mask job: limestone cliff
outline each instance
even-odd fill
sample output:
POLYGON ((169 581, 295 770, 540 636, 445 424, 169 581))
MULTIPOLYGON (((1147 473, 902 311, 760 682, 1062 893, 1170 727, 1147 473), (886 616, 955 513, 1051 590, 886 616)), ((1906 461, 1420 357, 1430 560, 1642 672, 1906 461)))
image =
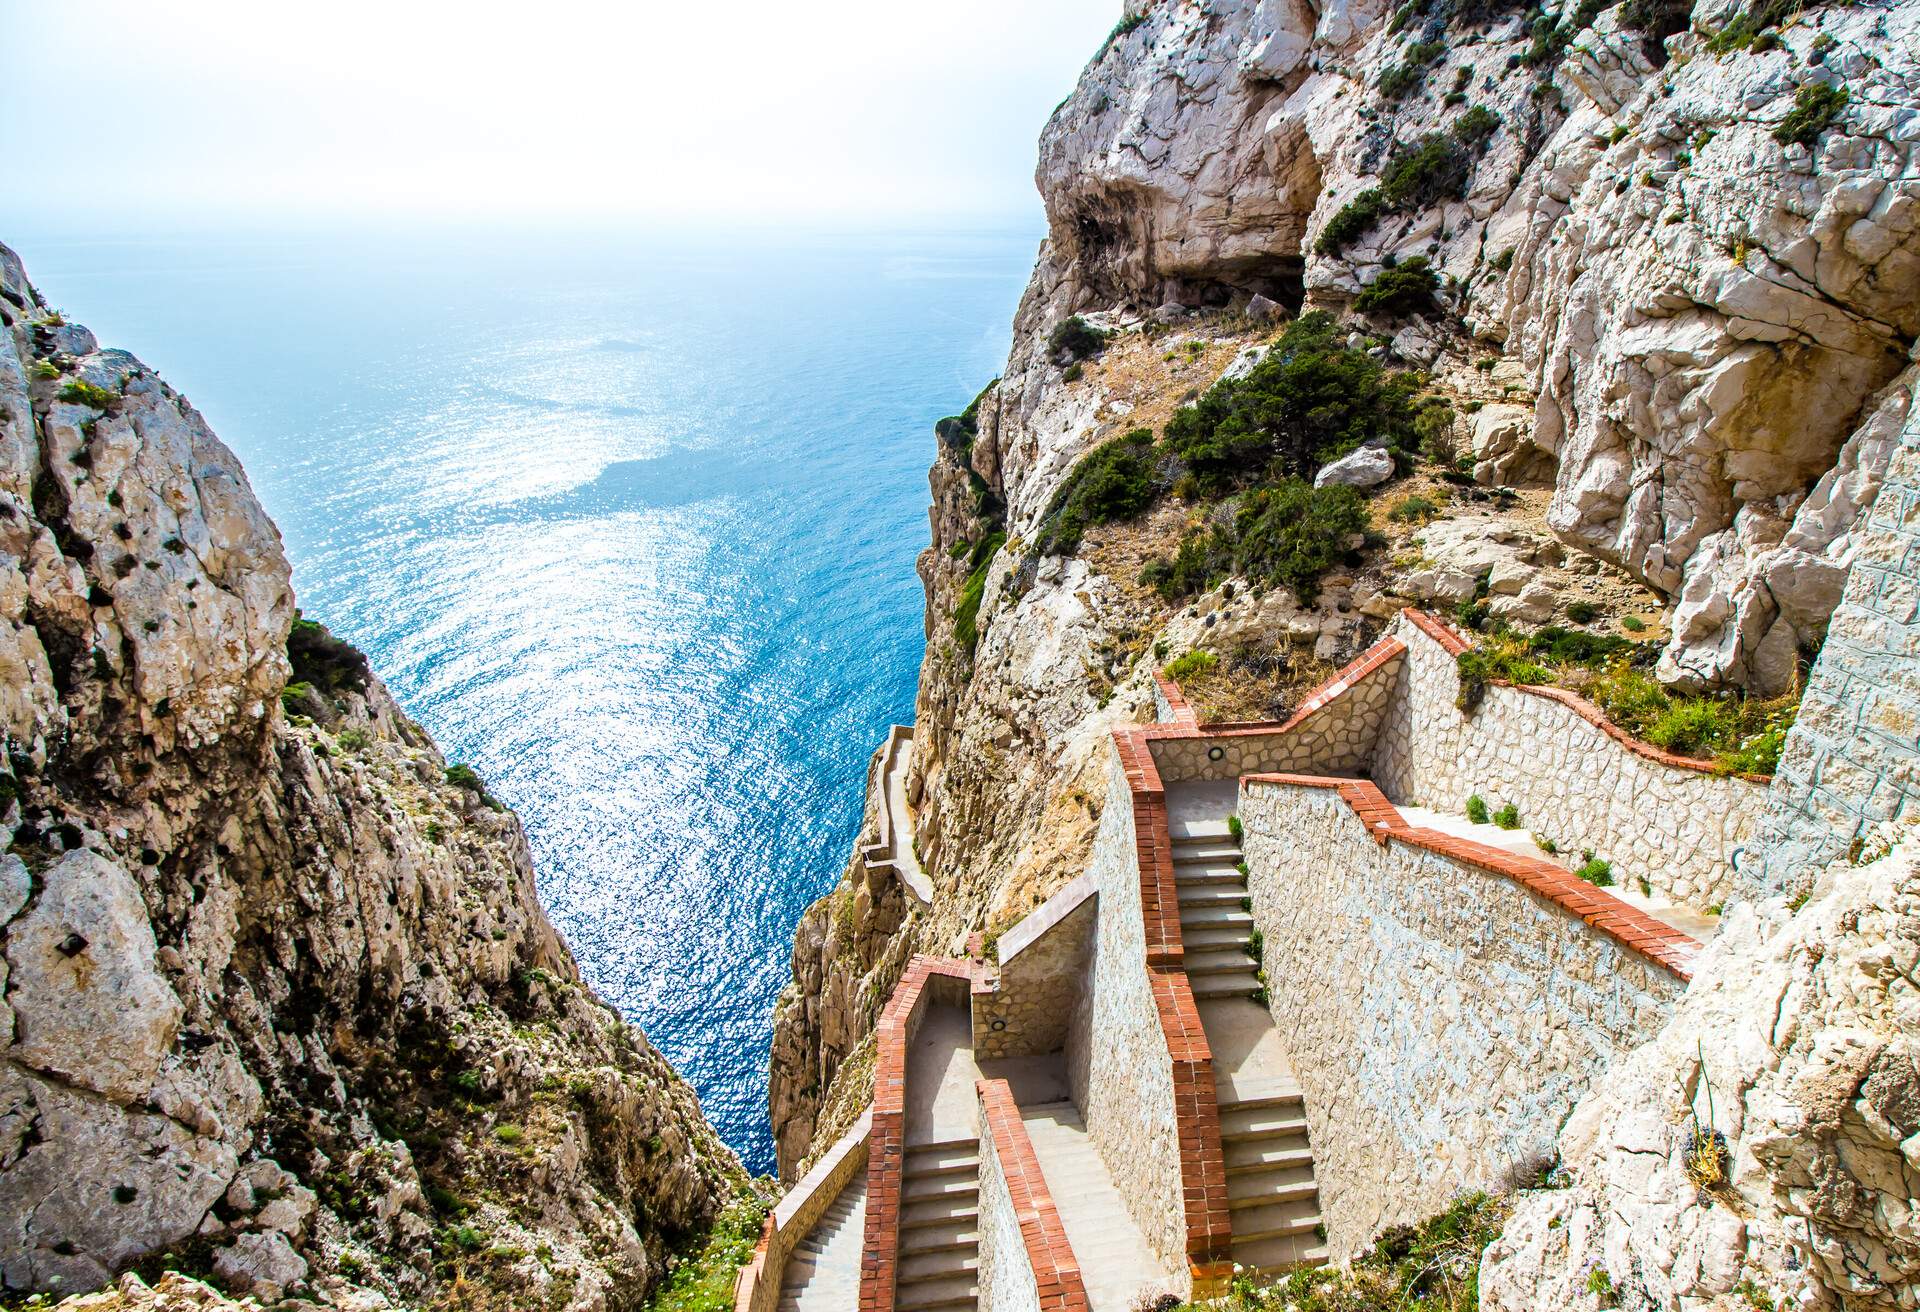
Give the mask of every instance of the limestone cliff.
POLYGON ((744 1180, 687 1089, 649 1044, 588 992, 537 901, 525 835, 468 771, 450 768, 352 649, 298 616, 280 540, 235 459, 187 402, 138 362, 53 313, 3 247, 0 254, 0 729, 7 749, 0 802, 9 847, 0 860, 0 1271, 9 1290, 85 1291, 130 1267, 177 1267, 273 1298, 292 1290, 338 1306, 437 1305, 459 1287, 465 1306, 633 1307, 663 1271, 667 1241, 701 1226, 744 1180))
POLYGON ((849 1100, 834 1080, 897 974, 902 945, 952 953, 971 930, 1000 930, 1078 871, 1099 817, 1095 774, 1110 726, 1149 714, 1152 670, 1168 653, 1242 637, 1276 651, 1294 684, 1359 650, 1403 601, 1455 604, 1493 576, 1495 614, 1541 623, 1581 597, 1644 615, 1664 642, 1661 676, 1679 686, 1786 688, 1821 637, 1910 401, 1920 288, 1920 4, 1876 2, 1806 8, 1728 3, 1529 6, 1420 0, 1391 9, 1375 0, 1135 0, 1043 131, 1037 179, 1050 221, 1002 377, 942 431, 932 475, 931 544, 918 561, 928 600, 912 790, 918 841, 936 891, 926 914, 864 919, 853 903, 858 867, 803 923, 775 1045, 773 1112, 785 1171, 805 1158, 821 1105, 849 1100), (1101 442, 1165 419, 1225 373, 1246 368, 1287 312, 1330 309, 1376 357, 1419 368, 1456 407, 1451 439, 1493 498, 1414 535, 1381 523, 1391 539, 1325 579, 1316 600, 1227 588, 1172 607, 1136 581, 1144 558, 1178 538, 1197 512, 1169 503, 1059 555, 1032 550, 1035 532, 1075 461, 1101 442), (1356 312, 1358 293, 1419 258, 1436 273, 1435 306, 1416 316, 1356 312), (1075 314, 1118 335, 1084 365, 1059 351, 1053 332, 1075 314), (955 621, 977 599, 977 637, 955 621))

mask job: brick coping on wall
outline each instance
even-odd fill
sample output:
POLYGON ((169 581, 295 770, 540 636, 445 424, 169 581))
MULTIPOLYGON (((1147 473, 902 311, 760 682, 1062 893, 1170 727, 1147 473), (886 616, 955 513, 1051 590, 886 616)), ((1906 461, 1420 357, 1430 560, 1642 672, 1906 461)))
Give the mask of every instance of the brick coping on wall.
POLYGON ((1009 1194, 1036 1289, 1041 1312, 1087 1312, 1089 1303, 1080 1269, 1008 1082, 998 1079, 980 1079, 975 1086, 981 1109, 982 1137, 990 1141, 1009 1194))
MULTIPOLYGON (((1548 685, 1519 684, 1507 679, 1488 679, 1489 686, 1505 687, 1558 702, 1595 727, 1628 751, 1666 767, 1738 778, 1765 785, 1771 782, 1771 775, 1722 770, 1714 761, 1675 754, 1629 734, 1614 723, 1592 702, 1566 689, 1548 685)), ((1456 657, 1473 648, 1475 643, 1441 618, 1413 607, 1407 607, 1401 612, 1415 627, 1442 647, 1449 656, 1456 657)))
POLYGON ((1266 784, 1337 791, 1376 842, 1385 847, 1391 838, 1515 881, 1571 915, 1687 981, 1701 943, 1597 886, 1586 883, 1558 864, 1513 853, 1475 841, 1408 824, 1400 812, 1372 782, 1358 779, 1274 773, 1243 775, 1242 786, 1266 784))
POLYGON ((1292 731, 1347 692, 1350 688, 1406 651, 1404 643, 1391 635, 1381 638, 1333 676, 1315 688, 1285 721, 1237 721, 1201 722, 1178 683, 1156 670, 1154 677, 1175 718, 1150 727, 1155 738, 1271 735, 1292 731))
POLYGON ((905 1147, 905 1107, 908 1054, 914 1021, 921 1007, 929 980, 937 976, 974 981, 978 967, 966 960, 938 958, 922 954, 912 958, 875 1028, 876 1046, 867 1167, 867 1193, 859 1294, 859 1312, 891 1312, 894 1306, 905 1147))

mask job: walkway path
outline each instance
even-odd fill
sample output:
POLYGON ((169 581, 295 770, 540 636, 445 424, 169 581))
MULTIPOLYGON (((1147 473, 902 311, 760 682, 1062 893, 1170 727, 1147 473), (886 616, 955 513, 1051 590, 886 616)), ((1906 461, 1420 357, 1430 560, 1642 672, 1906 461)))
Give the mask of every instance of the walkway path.
POLYGON ((784 1269, 778 1312, 848 1312, 858 1306, 865 1213, 866 1178, 863 1170, 851 1181, 796 1248, 784 1269))
POLYGON ((1125 1205, 1103 1160, 1088 1137, 1082 1117, 1072 1102, 1063 1100, 1021 1107, 1022 1118, 1081 1272, 1092 1312, 1123 1312, 1175 1288, 1175 1280, 1153 1254, 1125 1205))

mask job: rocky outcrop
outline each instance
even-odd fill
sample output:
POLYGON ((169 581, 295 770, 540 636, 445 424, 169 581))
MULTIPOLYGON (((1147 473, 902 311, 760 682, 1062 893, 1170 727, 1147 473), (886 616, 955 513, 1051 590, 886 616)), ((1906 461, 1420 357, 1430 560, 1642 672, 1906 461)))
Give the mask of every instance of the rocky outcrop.
POLYGON ((1617 1066, 1582 1100, 1559 1139, 1570 1187, 1526 1194, 1482 1263, 1482 1307, 1503 1312, 1593 1305, 1595 1289, 1613 1290, 1617 1306, 1675 1310, 1697 1307, 1740 1288, 1789 1308, 1912 1309, 1920 1276, 1920 1248, 1910 1203, 1920 1192, 1913 1148, 1920 1121, 1920 849, 1908 824, 1879 830, 1858 858, 1830 867, 1802 906, 1781 897, 1735 909, 1661 1036, 1617 1066))
POLYGON ((663 1271, 667 1241, 698 1228, 743 1180, 687 1089, 648 1043, 590 994, 538 903, 524 834, 469 773, 452 770, 351 649, 298 617, 280 541, 235 459, 188 404, 136 360, 53 314, 3 247, 0 251, 0 727, 6 748, 0 807, 8 844, 0 872, 0 1274, 9 1290, 79 1291, 100 1285, 135 1262, 202 1273, 270 1299, 295 1292, 340 1306, 435 1305, 457 1284, 487 1302, 579 1308, 633 1306, 663 1271))

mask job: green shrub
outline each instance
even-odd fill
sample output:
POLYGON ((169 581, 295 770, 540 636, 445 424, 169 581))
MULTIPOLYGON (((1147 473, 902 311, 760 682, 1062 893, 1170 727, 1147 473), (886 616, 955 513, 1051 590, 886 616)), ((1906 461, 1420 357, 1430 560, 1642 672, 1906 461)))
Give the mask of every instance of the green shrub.
POLYGON ((505 809, 490 793, 480 775, 465 763, 455 763, 446 767, 444 773, 445 782, 474 794, 488 807, 497 811, 505 809))
POLYGON ((1710 52, 1719 55, 1757 47, 1765 48, 1774 42, 1773 33, 1778 26, 1802 7, 1803 0, 1756 0, 1736 15, 1724 26, 1708 38, 1707 45, 1710 52))
POLYGON ((1471 823, 1482 825, 1490 822, 1490 813, 1486 802, 1480 795, 1474 794, 1469 797, 1466 804, 1466 815, 1471 823))
POLYGON ((1432 311, 1437 308, 1435 294, 1439 285, 1438 277, 1426 257, 1415 257, 1383 270, 1355 297, 1353 308, 1362 313, 1380 313, 1397 317, 1432 311))
POLYGON ((65 384, 58 394, 60 401, 87 406, 102 411, 108 411, 120 398, 119 393, 92 384, 81 379, 74 379, 65 384))
POLYGON ((1172 560, 1151 562, 1140 577, 1168 600, 1197 594, 1232 572, 1257 582, 1287 586, 1305 604, 1316 599, 1320 577, 1348 555, 1347 541, 1368 531, 1369 523, 1364 500, 1355 489, 1339 485, 1317 489, 1299 478, 1288 478, 1275 486, 1243 494, 1230 522, 1187 535, 1172 560))
POLYGON ((1593 885, 1601 887, 1610 887, 1615 885, 1610 863, 1596 857, 1589 856, 1582 865, 1573 872, 1580 879, 1593 885))
POLYGON ((38 360, 33 364, 31 372, 34 377, 41 380, 51 380, 59 378, 61 374, 60 369, 49 360, 38 360))
POLYGON ((1387 512, 1389 520, 1398 523, 1425 524, 1440 513, 1440 506, 1428 497, 1418 494, 1411 494, 1396 501, 1387 512))
POLYGON ((1165 676, 1176 683, 1214 671, 1219 663, 1217 655, 1211 651, 1196 649, 1183 654, 1167 664, 1162 671, 1165 676))
POLYGON ((1099 353, 1106 344, 1109 334, 1091 325, 1082 317, 1075 315, 1055 327, 1048 337, 1048 354, 1055 358, 1064 353, 1070 357, 1070 363, 1089 358, 1099 353))
POLYGON ((1629 615, 1622 618, 1620 622, 1622 627, 1631 633, 1640 633, 1646 630, 1646 624, 1637 617, 1629 615))
POLYGON ((1635 650, 1636 643, 1610 635, 1601 635, 1549 625, 1537 631, 1526 640, 1529 653, 1555 664, 1599 667, 1635 650))
POLYGON ((1821 83, 1809 83, 1798 88, 1794 107, 1773 131, 1774 140, 1784 145, 1796 143, 1811 149, 1822 133, 1836 121, 1849 101, 1849 94, 1844 88, 1821 83))
POLYGON ((1133 518, 1148 508, 1156 496, 1154 440, 1151 430, 1141 428, 1096 447, 1078 462, 1057 490, 1037 531, 1035 549, 1041 555, 1070 554, 1078 548, 1085 530, 1094 525, 1133 518))
POLYGON ((368 685, 370 670, 366 657, 350 644, 335 637, 320 622, 300 618, 297 611, 288 636, 287 650, 294 680, 329 693, 337 693, 350 690, 364 692, 368 685))
POLYGON ((971 559, 972 567, 954 612, 953 631, 956 642, 969 654, 976 648, 978 639, 978 612, 983 600, 985 583, 993 559, 1006 541, 1006 533, 995 531, 975 546, 971 559))
POLYGON ((1236 813, 1228 817, 1228 827, 1231 838, 1236 842, 1242 841, 1244 829, 1242 822, 1236 813))
POLYGON ((1405 60, 1383 72, 1378 81, 1377 88, 1383 96, 1391 100, 1400 99, 1424 82, 1426 67, 1445 56, 1446 46, 1439 42, 1417 42, 1407 48, 1405 60))
POLYGON ((1566 606, 1567 618, 1574 623, 1583 624, 1590 623, 1597 615, 1597 607, 1592 603, 1584 601, 1573 601, 1566 606))
POLYGON ((1492 822, 1501 829, 1510 831, 1520 828, 1520 818, 1516 804, 1508 803, 1492 814, 1492 822))
POLYGON ((1494 640, 1469 649, 1455 658, 1460 687, 1455 704, 1464 714, 1476 711, 1489 684, 1495 681, 1504 681, 1516 684, 1542 684, 1551 682, 1554 672, 1526 657, 1524 644, 1505 640, 1494 640))
POLYGON ((524 1130, 519 1126, 511 1123, 498 1125, 493 1132, 496 1140, 503 1144, 511 1146, 520 1143, 524 1137, 524 1130))
POLYGON ((1062 373, 1062 382, 1071 383, 1080 381, 1083 376, 1083 367, 1080 363, 1076 362, 1066 367, 1062 373))
POLYGON ((1542 851, 1548 854, 1557 854, 1559 850, 1556 840, 1534 831, 1531 836, 1536 846, 1542 851))
POLYGON ((946 417, 936 422, 935 427, 936 438, 943 444, 964 453, 969 452, 978 434, 978 418, 979 410, 985 399, 1000 380, 996 378, 988 383, 959 415, 946 417))
POLYGON ((1500 123, 1497 116, 1477 105, 1463 114, 1449 133, 1430 133, 1410 145, 1399 146, 1390 157, 1378 187, 1365 190, 1335 213, 1322 230, 1315 247, 1321 254, 1336 255, 1387 215, 1409 212, 1465 197, 1474 161, 1500 123))
POLYGON ((1363 351, 1347 348, 1344 335, 1330 315, 1317 310, 1292 322, 1262 360, 1245 376, 1220 382, 1194 403, 1179 409, 1165 427, 1164 444, 1181 460, 1201 494, 1212 494, 1259 479, 1312 474, 1326 461, 1353 450, 1369 439, 1385 438, 1391 447, 1407 451, 1415 440, 1417 381, 1408 373, 1390 373, 1363 351))
POLYGON ((336 737, 337 744, 345 750, 355 752, 363 750, 371 744, 371 734, 354 726, 341 731, 336 737))

